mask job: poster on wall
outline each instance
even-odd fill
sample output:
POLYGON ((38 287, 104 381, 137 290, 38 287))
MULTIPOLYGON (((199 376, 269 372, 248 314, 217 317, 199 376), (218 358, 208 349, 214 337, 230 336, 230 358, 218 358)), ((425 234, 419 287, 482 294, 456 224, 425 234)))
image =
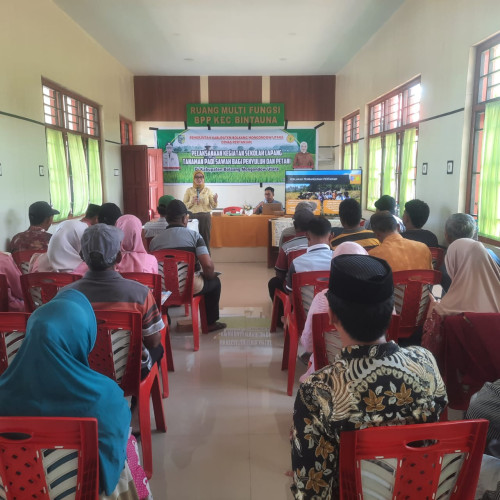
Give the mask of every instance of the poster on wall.
POLYGON ((295 169, 317 169, 317 131, 313 129, 262 129, 258 130, 236 129, 203 130, 195 129, 181 130, 157 129, 157 147, 163 151, 164 184, 191 183, 195 169, 204 170, 206 183, 281 183, 285 181, 285 171, 295 169))

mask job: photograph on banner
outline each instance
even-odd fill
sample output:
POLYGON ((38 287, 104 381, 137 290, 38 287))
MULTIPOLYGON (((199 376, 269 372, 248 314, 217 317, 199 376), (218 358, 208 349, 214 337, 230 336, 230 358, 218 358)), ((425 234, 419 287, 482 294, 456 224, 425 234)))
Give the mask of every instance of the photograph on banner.
POLYGON ((286 172, 285 185, 285 206, 287 214, 293 214, 298 203, 305 200, 310 201, 316 204, 315 214, 334 215, 338 215, 340 202, 351 197, 361 203, 361 170, 321 170, 309 171, 291 170, 286 172))
POLYGON ((164 184, 192 183, 194 171, 198 169, 204 171, 206 183, 281 183, 285 181, 285 171, 293 169, 317 169, 317 131, 313 129, 262 129, 258 130, 236 129, 203 130, 195 129, 181 130, 165 129, 157 129, 157 147, 163 151, 164 184))

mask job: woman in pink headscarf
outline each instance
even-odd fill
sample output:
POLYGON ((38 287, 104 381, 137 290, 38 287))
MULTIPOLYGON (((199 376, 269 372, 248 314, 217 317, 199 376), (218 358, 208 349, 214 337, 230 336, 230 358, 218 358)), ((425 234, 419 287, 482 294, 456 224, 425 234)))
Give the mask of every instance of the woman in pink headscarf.
MULTIPOLYGON (((301 343, 307 352, 313 352, 313 340, 312 325, 313 315, 319 313, 324 313, 328 312, 329 305, 326 296, 327 288, 317 294, 314 298, 309 309, 304 328, 301 337, 301 343)), ((346 254, 351 255, 368 255, 367 251, 357 243, 351 242, 344 242, 336 247, 333 255, 333 259, 338 256, 346 254)), ((300 382, 303 382, 315 371, 314 354, 310 355, 309 366, 307 372, 300 377, 300 382)), ((332 349, 340 352, 341 347, 340 335, 332 337, 332 349)))
POLYGON ((123 215, 117 221, 115 225, 124 232, 124 237, 121 246, 122 259, 120 263, 116 265, 117 272, 131 272, 158 273, 158 264, 156 258, 146 252, 142 239, 142 224, 140 220, 133 215, 123 215))

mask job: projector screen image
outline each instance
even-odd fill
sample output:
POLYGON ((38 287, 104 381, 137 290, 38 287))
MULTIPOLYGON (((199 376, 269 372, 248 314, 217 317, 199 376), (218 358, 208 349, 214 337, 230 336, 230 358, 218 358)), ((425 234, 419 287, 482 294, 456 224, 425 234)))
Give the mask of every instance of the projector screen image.
POLYGON ((320 170, 300 171, 285 171, 285 196, 286 214, 294 214, 296 205, 301 201, 311 201, 316 203, 316 210, 313 212, 317 215, 338 215, 340 202, 345 199, 349 198, 353 198, 361 203, 361 170, 320 170))

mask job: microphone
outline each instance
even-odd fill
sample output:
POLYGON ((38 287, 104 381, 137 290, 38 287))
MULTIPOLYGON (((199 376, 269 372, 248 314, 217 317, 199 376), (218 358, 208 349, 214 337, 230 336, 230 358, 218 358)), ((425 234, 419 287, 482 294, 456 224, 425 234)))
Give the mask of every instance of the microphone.
POLYGON ((200 190, 201 189, 197 188, 197 202, 199 205, 199 198, 200 190))

